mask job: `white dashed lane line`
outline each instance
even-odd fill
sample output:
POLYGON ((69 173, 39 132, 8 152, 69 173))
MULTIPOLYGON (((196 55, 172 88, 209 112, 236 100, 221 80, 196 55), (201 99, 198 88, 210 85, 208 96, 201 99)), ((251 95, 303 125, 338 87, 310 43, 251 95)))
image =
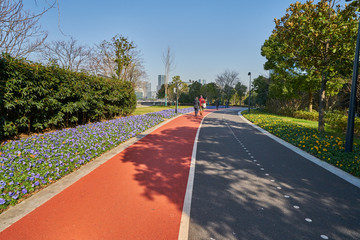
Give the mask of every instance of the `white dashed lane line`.
MULTIPOLYGON (((227 126, 230 130, 232 134, 236 140, 249 156, 250 158, 256 166, 260 167, 260 170, 263 171, 266 169, 260 166, 262 165, 260 163, 256 163, 257 161, 252 154, 245 146, 243 142, 236 136, 232 129, 230 125, 225 121, 225 122, 227 126)), ((326 235, 320 235, 320 238, 323 239, 328 239, 330 238, 326 235)), ((309 223, 311 223, 313 222, 311 218, 305 218, 305 221, 309 223)), ((293 205, 293 208, 299 210, 300 208, 301 207, 297 205, 293 205)), ((288 199, 292 198, 290 196, 285 194, 284 197, 284 198, 288 199)), ((282 187, 278 186, 275 188, 282 191, 282 187)), ((271 174, 267 173, 264 175, 267 177, 271 174)), ((270 179, 270 181, 274 183, 275 181, 274 179, 270 179)))

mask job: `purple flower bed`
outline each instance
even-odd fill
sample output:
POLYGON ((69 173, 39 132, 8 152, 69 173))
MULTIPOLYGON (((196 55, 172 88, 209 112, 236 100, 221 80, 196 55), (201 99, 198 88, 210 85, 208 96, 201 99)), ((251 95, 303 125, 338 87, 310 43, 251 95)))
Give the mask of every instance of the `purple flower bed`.
MULTIPOLYGON (((16 204, 24 195, 29 194, 42 187, 57 180, 114 147, 127 140, 162 122, 164 118, 170 118, 176 116, 174 109, 170 109, 157 112, 134 116, 126 117, 108 121, 82 125, 77 127, 34 136, 24 139, 2 143, 0 147, 0 211, 2 211, 10 205, 16 204)), ((192 107, 185 109, 179 109, 178 113, 183 114, 193 111, 192 107)))

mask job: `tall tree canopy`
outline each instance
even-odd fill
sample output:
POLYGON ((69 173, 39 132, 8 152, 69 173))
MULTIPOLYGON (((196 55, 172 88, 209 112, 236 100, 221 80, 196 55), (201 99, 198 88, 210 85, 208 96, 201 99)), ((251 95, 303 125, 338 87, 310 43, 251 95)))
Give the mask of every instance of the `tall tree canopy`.
POLYGON ((221 97, 221 93, 219 88, 214 82, 210 82, 212 83, 205 84, 201 86, 201 92, 200 90, 201 95, 203 95, 210 104, 214 102, 213 101, 221 97))
POLYGON ((175 76, 172 78, 172 82, 169 84, 168 91, 168 95, 169 99, 173 101, 177 100, 176 97, 179 99, 180 95, 183 93, 188 92, 188 88, 187 84, 182 81, 180 77, 181 76, 175 76), (176 90, 177 88, 177 92, 176 94, 176 90))
POLYGON ((357 29, 357 23, 358 19, 355 13, 356 2, 350 4, 343 9, 339 5, 335 6, 335 0, 321 0, 316 4, 312 3, 315 1, 308 1, 303 4, 298 2, 290 5, 285 14, 281 19, 275 19, 276 26, 269 40, 266 44, 274 47, 272 55, 268 53, 269 67, 275 63, 279 63, 279 66, 274 66, 276 70, 283 69, 283 71, 298 70, 312 74, 315 80, 321 78, 319 109, 319 131, 324 131, 324 121, 325 91, 329 81, 336 85, 335 82, 339 75, 348 77, 351 73, 357 29))
POLYGON ((128 38, 121 35, 116 35, 110 41, 104 40, 97 46, 98 52, 93 58, 92 61, 100 67, 96 71, 101 74, 107 76, 114 77, 120 80, 129 81, 133 83, 133 86, 135 86, 142 76, 147 75, 143 69, 142 60, 140 54, 140 52, 136 50, 136 46, 133 42, 128 40, 128 38))
POLYGON ((247 87, 240 82, 238 82, 235 86, 235 90, 238 96, 239 96, 240 104, 241 106, 241 101, 242 99, 245 95, 247 88, 247 87))

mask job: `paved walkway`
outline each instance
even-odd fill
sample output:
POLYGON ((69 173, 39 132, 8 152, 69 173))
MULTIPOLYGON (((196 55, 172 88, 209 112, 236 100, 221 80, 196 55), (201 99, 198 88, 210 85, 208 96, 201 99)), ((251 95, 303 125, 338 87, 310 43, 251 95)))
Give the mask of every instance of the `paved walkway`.
POLYGON ((359 179, 343 172, 313 157, 289 144, 283 145, 282 141, 256 129, 243 118, 238 115, 238 111, 216 111, 205 118, 198 138, 193 193, 191 202, 189 239, 219 239, 233 240, 237 239, 256 240, 303 239, 314 239, 360 240, 360 198, 359 179), (323 167, 328 168, 332 173, 323 167))
POLYGON ((105 239, 177 239, 178 237, 184 197, 186 189, 194 140, 201 121, 200 117, 196 118, 191 113, 169 121, 125 149, 116 150, 110 157, 107 156, 84 173, 74 173, 76 181, 67 179, 59 182, 58 190, 48 190, 48 196, 38 199, 36 195, 17 207, 21 208, 0 215, 0 221, 5 229, 0 234, 0 240, 34 239, 39 240, 74 239, 78 240, 105 239), (16 220, 19 215, 28 210, 27 214, 7 228, 6 225, 16 220), (52 195, 55 195, 50 199, 45 199, 52 195), (33 206, 38 207, 32 211, 33 206), (60 190, 60 193, 53 193, 60 190))
POLYGON ((25 239, 47 240, 68 239, 197 239, 267 239, 360 239, 360 180, 321 162, 291 146, 285 147, 281 141, 258 130, 238 115, 238 109, 224 109, 214 112, 208 110, 203 121, 190 114, 168 121, 109 152, 40 192, 13 208, 0 215, 0 240, 25 239))

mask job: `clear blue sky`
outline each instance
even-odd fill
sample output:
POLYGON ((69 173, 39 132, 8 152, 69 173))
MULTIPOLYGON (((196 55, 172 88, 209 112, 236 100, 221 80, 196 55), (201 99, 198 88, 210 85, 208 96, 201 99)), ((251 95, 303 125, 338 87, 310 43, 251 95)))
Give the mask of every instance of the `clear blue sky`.
MULTIPOLYGON (((262 68, 266 60, 261 55, 261 47, 274 28, 274 18, 280 18, 285 14, 286 10, 294 0, 175 0, 59 0, 60 8, 60 18, 58 18, 58 9, 51 9, 41 20, 42 28, 49 33, 48 40, 67 40, 71 35, 81 44, 92 46, 104 40, 109 40, 117 34, 126 36, 137 45, 138 50, 142 52, 146 73, 154 91, 157 84, 157 76, 164 73, 163 54, 169 45, 174 55, 174 61, 175 69, 171 72, 171 76, 179 75, 183 81, 202 79, 206 79, 208 83, 214 81, 217 75, 228 69, 238 71, 242 83, 248 86, 249 81, 248 72, 252 72, 252 78, 269 73, 262 68), (62 31, 68 36, 62 35, 58 26, 59 22, 62 31)), ((41 9, 41 0, 26 0, 26 8, 33 11, 41 9)))

